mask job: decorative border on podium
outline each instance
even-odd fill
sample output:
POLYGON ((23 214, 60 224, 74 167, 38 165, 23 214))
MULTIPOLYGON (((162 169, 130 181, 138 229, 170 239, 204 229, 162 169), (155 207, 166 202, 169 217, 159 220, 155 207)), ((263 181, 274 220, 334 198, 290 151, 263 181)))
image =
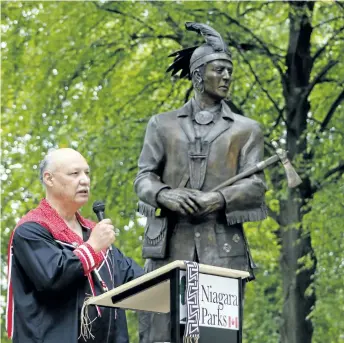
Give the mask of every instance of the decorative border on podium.
POLYGON ((186 268, 186 294, 187 316, 186 321, 185 332, 183 338, 183 343, 190 343, 199 341, 199 319, 200 315, 199 300, 199 266, 197 262, 184 261, 186 268))

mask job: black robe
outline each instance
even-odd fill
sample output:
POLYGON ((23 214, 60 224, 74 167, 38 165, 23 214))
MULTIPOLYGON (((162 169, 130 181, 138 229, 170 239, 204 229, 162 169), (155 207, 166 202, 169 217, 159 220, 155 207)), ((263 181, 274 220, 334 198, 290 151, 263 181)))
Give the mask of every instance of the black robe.
MULTIPOLYGON (((76 248, 71 244, 55 240, 48 230, 35 222, 27 222, 16 228, 13 239, 13 255, 11 273, 11 279, 14 298, 13 343, 70 343, 85 342, 82 337, 78 339, 80 332, 80 318, 81 308, 86 297, 91 295, 91 290, 88 278, 84 275, 84 271, 81 261, 72 251, 76 248)), ((96 337, 87 341, 95 343, 125 343, 129 342, 125 312, 119 309, 100 307, 101 317, 97 317, 97 310, 95 306, 89 306, 89 315, 91 320, 96 318, 92 325, 91 333, 96 337)), ((107 250, 106 258, 98 268, 98 271, 110 290, 111 289, 142 275, 144 271, 133 260, 123 255, 116 247, 107 250)), ((102 294, 101 286, 93 276, 95 295, 102 294)))

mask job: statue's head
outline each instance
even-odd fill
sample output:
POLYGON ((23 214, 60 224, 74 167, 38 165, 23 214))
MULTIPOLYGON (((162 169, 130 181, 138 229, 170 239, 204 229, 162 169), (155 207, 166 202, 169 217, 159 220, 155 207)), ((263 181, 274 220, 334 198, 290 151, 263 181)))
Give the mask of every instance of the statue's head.
POLYGON ((181 70, 180 77, 188 77, 192 80, 194 88, 198 93, 206 93, 211 96, 221 99, 226 97, 230 83, 233 67, 231 54, 219 33, 209 26, 204 24, 187 22, 186 25, 187 30, 198 32, 204 36, 206 43, 198 47, 187 48, 176 52, 169 56, 176 56, 173 63, 166 71, 172 71, 172 76, 181 70))
POLYGON ((196 49, 190 60, 190 72, 192 81, 195 91, 200 94, 205 93, 216 99, 222 99, 227 96, 229 89, 233 67, 231 59, 228 54, 215 52, 211 46, 205 44, 196 49))

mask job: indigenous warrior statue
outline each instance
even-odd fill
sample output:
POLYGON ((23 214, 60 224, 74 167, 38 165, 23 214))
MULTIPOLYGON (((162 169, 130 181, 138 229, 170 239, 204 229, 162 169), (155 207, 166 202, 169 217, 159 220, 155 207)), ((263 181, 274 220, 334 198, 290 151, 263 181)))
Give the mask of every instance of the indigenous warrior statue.
MULTIPOLYGON (((263 172, 255 174, 217 191, 211 190, 231 177, 254 166, 263 159, 263 134, 258 123, 246 117, 233 113, 225 101, 230 86, 233 69, 232 57, 220 34, 207 25, 196 23, 186 23, 186 30, 199 32, 205 39, 206 43, 198 47, 187 48, 170 55, 175 57, 174 62, 168 69, 173 75, 181 71, 180 77, 189 77, 192 81, 195 92, 195 96, 182 107, 173 111, 155 115, 149 121, 139 161, 139 171, 135 180, 135 190, 140 200, 139 211, 147 217, 143 246, 143 257, 146 258, 145 270, 149 272, 175 260, 187 260, 227 268, 249 271, 252 279, 254 266, 242 226, 244 222, 262 220, 268 215, 264 201, 265 186, 263 172)), ((148 313, 140 314, 140 338, 142 343, 165 342, 170 341, 168 316, 148 313)))

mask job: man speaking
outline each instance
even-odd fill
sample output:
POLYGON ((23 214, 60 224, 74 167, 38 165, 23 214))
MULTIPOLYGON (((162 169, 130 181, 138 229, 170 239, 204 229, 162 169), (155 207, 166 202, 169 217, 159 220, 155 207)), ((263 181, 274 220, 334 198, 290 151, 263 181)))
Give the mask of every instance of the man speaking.
POLYGON ((93 342, 98 343, 125 343, 129 342, 125 311, 118 309, 94 306, 89 307, 88 316, 92 324, 89 336, 84 338, 80 332, 80 315, 82 306, 86 297, 98 295, 142 275, 143 271, 134 261, 126 257, 112 245, 115 240, 114 227, 109 219, 103 219, 97 224, 82 217, 78 211, 89 200, 90 190, 90 169, 82 155, 73 149, 58 149, 48 154, 41 163, 40 176, 46 191, 46 196, 37 207, 26 214, 18 223, 10 238, 8 255, 9 273, 7 308, 7 330, 14 343, 34 343, 38 342, 61 343, 93 342))

